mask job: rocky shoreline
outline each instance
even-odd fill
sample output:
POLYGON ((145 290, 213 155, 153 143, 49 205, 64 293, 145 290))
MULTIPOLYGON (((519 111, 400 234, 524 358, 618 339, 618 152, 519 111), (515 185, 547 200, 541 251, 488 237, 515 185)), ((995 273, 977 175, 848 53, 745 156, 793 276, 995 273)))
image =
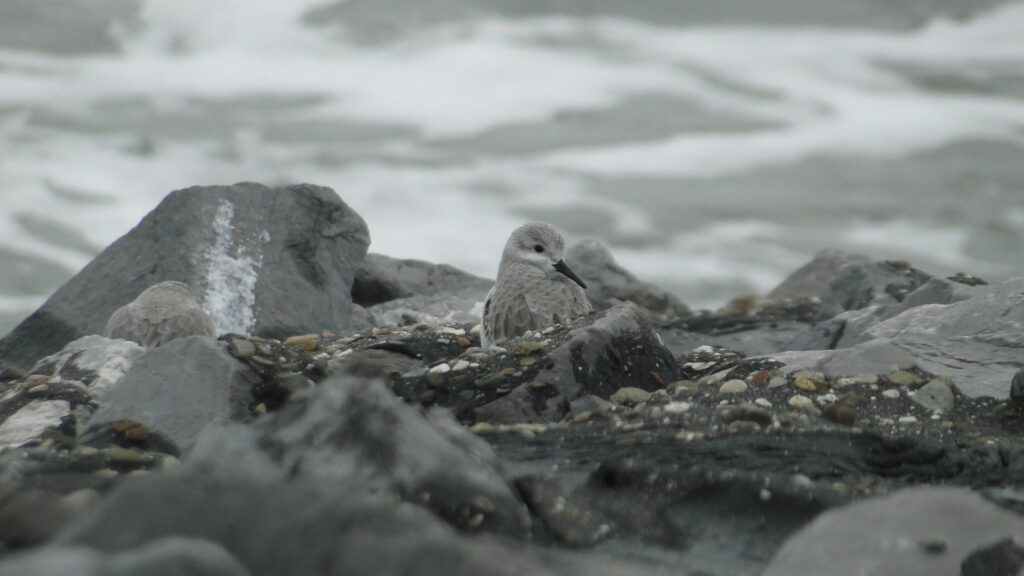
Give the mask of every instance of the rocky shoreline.
POLYGON ((1024 556, 1024 277, 993 286, 969 274, 939 279, 906 263, 825 251, 764 297, 739 297, 720 311, 693 311, 675 297, 634 277, 598 242, 572 245, 565 258, 587 282, 597 313, 482 350, 475 318, 490 282, 448 266, 368 254, 368 226, 329 189, 305 185, 278 189, 242 184, 177 191, 0 342, 0 574, 145 574, 158 568, 209 575, 334 574, 1018 574, 1024 556), (195 289, 221 337, 189 336, 152 349, 100 336, 103 317, 162 279, 186 282, 195 289))

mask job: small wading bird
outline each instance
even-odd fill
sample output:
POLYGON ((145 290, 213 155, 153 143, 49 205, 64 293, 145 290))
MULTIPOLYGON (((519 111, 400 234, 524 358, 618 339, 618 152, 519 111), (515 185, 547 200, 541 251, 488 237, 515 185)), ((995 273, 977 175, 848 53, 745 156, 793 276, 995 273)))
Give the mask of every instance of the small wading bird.
POLYGON ((563 261, 564 239, 556 227, 543 223, 529 223, 518 228, 510 236, 503 251, 496 282, 485 300, 481 326, 481 346, 492 346, 497 340, 518 337, 528 331, 541 329, 577 318, 592 311, 592 307, 584 291, 586 285, 563 261))

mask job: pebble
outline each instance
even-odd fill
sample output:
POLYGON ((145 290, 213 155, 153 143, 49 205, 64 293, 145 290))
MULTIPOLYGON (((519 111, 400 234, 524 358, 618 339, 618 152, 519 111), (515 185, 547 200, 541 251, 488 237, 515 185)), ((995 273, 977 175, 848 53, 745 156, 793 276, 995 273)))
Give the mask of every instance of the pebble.
POLYGON ((912 416, 903 416, 898 419, 899 424, 911 424, 919 422, 916 417, 911 415, 912 416))
POLYGON ((282 342, 282 345, 296 347, 308 352, 316 350, 319 346, 319 334, 306 334, 304 335, 292 336, 282 342))
POLYGON ((723 383, 719 389, 719 393, 724 394, 733 394, 746 392, 748 388, 747 383, 742 380, 734 379, 723 383))
POLYGON ((887 389, 882 392, 882 396, 891 399, 895 399, 899 398, 901 394, 899 390, 895 389, 887 389))
POLYGON ((767 384, 770 379, 770 373, 766 370, 760 370, 749 376, 749 380, 751 384, 758 385, 763 385, 767 384))
POLYGON ((642 389, 634 387, 623 387, 614 392, 609 399, 616 404, 625 405, 635 405, 646 401, 650 398, 651 393, 642 389))
POLYGON ((691 397, 697 394, 699 390, 699 385, 695 382, 691 380, 681 380, 668 385, 666 389, 672 397, 681 398, 686 398, 691 397))
POLYGON ((790 397, 787 403, 793 409, 809 411, 816 411, 813 400, 803 395, 795 395, 790 397))
POLYGON ((682 367, 699 372, 703 371, 707 369, 716 365, 716 362, 710 361, 706 362, 691 362, 687 363, 682 367))
POLYGON ((230 354, 238 358, 248 358, 252 356, 256 353, 256 348, 253 343, 246 339, 234 339, 229 343, 228 348, 230 354))
POLYGON ((816 392, 818 389, 818 383, 808 378, 804 377, 799 377, 794 380, 793 385, 797 388, 804 391, 811 392, 816 392))
POLYGON ((910 395, 913 401, 926 409, 936 414, 944 414, 949 412, 953 409, 955 402, 955 397, 953 392, 947 384, 938 380, 933 380, 910 395))
POLYGON ((472 341, 464 336, 456 338, 456 344, 461 347, 468 348, 472 346, 472 341))
POLYGON ((878 380, 878 376, 874 374, 860 374, 853 377, 854 382, 859 383, 871 385, 877 384, 878 380))
POLYGON ((521 358, 519 362, 521 366, 531 366, 535 364, 536 363, 536 359, 532 357, 523 357, 525 358, 521 358))
POLYGON ((452 371, 462 371, 470 367, 470 362, 463 360, 458 360, 452 367, 452 371))
POLYGON ((833 393, 829 393, 816 397, 815 400, 821 405, 825 405, 832 404, 838 401, 838 397, 833 393))
POLYGON ((761 425, 756 422, 745 420, 737 420, 730 423, 728 427, 731 433, 755 433, 761 431, 761 425))
POLYGON ((784 377, 774 377, 769 380, 768 387, 771 388, 776 388, 784 386, 788 384, 788 380, 784 377))
POLYGON ((442 363, 432 367, 428 371, 428 373, 433 374, 443 374, 451 371, 451 367, 446 363, 442 363))
POLYGON ((761 397, 754 400, 754 403, 758 406, 765 408, 769 408, 773 407, 773 403, 765 398, 761 397))
POLYGON ((524 341, 517 344, 511 351, 512 355, 517 356, 526 356, 542 350, 546 347, 547 343, 546 341, 524 341))
POLYGON ((48 392, 52 388, 47 384, 39 384, 27 389, 26 393, 30 396, 37 396, 42 395, 48 392))
POLYGON ((442 334, 446 334, 454 336, 465 336, 466 332, 464 329, 443 326, 439 328, 438 327, 437 332, 442 334))
POLYGON ((500 373, 495 374, 490 374, 474 381, 474 387, 484 390, 496 388, 505 382, 508 376, 500 373))
POLYGON ((923 381, 920 377, 910 372, 903 370, 897 370, 888 374, 888 379, 893 383, 898 385, 909 386, 919 384, 923 381))
POLYGON ((663 406, 663 410, 670 413, 681 413, 689 411, 691 408, 691 403, 683 401, 672 401, 667 404, 663 406))
POLYGON ((47 376, 40 374, 32 374, 27 377, 24 382, 24 388, 27 390, 40 386, 47 384, 49 379, 47 376))
POLYGON ((837 404, 833 404, 824 408, 822 412, 823 417, 835 423, 850 426, 854 424, 855 420, 855 415, 853 410, 846 406, 837 404))

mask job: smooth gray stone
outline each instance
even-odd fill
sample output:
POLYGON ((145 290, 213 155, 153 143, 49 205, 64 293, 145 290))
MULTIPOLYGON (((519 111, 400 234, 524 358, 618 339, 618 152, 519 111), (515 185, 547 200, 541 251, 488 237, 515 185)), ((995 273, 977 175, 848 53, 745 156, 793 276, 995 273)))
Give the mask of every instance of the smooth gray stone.
POLYGON ((209 313, 218 333, 245 332, 260 336, 278 338, 328 329, 337 332, 351 324, 351 302, 349 290, 370 242, 366 223, 329 188, 305 184, 272 189, 253 182, 228 186, 195 187, 172 192, 134 228, 103 251, 0 342, 0 359, 21 370, 83 335, 102 333, 111 314, 154 284, 168 280, 183 281, 195 290, 200 305, 209 313))
POLYGON ((217 419, 245 421, 251 418, 252 386, 260 380, 253 370, 231 356, 225 343, 208 337, 193 336, 173 341, 164 346, 151 349, 135 360, 131 368, 107 395, 90 422, 86 435, 120 419, 132 419, 169 438, 182 450, 189 450, 203 427, 217 419))
POLYGON ((999 508, 967 489, 943 487, 916 487, 865 500, 824 512, 786 541, 765 570, 763 576, 788 576, 803 574, 846 576, 852 574, 867 576, 931 576, 937 574, 959 574, 962 563, 975 550, 989 546, 1009 537, 1024 542, 1024 518, 999 508))

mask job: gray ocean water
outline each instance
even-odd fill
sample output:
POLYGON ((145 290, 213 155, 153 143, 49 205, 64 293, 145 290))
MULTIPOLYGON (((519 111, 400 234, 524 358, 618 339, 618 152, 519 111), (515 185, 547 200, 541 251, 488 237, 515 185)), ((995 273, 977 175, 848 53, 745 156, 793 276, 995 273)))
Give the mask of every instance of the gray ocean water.
POLYGON ((739 294, 765 291, 823 247, 839 247, 887 258, 903 258, 936 275, 967 271, 992 280, 1024 274, 1024 3, 983 0, 783 0, 771 2, 728 0, 361 0, 337 1, 0 0, 0 334, 8 330, 109 243, 128 230, 170 190, 198 184, 311 182, 332 187, 368 221, 377 253, 449 263, 492 277, 507 233, 528 218, 551 221, 573 237, 593 236, 609 244, 621 262, 643 278, 673 290, 694 307, 714 307, 739 294))

